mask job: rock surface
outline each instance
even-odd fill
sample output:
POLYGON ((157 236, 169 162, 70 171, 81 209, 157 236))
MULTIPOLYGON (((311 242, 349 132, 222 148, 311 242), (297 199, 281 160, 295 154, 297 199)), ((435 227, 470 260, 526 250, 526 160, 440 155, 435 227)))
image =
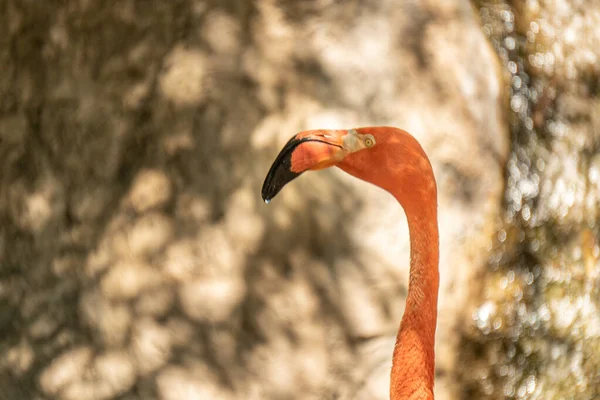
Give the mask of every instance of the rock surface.
POLYGON ((0 7, 0 137, 0 331, 0 398, 114 399, 319 399, 386 398, 393 338, 403 311, 408 262, 408 236, 403 212, 390 196, 336 170, 308 174, 292 184, 268 207, 260 202, 260 184, 277 151, 292 134, 303 129, 387 124, 401 127, 416 135, 432 159, 439 186, 441 238, 441 287, 437 353, 437 391, 440 399, 452 397, 457 340, 467 298, 477 283, 472 280, 486 258, 492 224, 499 211, 508 138, 502 112, 502 87, 495 59, 468 1, 426 2, 364 1, 213 1, 23 2, 9 0, 0 7))
POLYGON ((545 0, 521 2, 492 0, 478 2, 483 28, 501 59, 508 88, 507 119, 510 123, 511 149, 506 170, 505 209, 497 228, 497 239, 481 281, 482 292, 473 298, 477 305, 470 328, 465 330, 459 363, 471 366, 468 370, 457 370, 458 379, 462 381, 464 399, 501 399, 586 400, 600 398, 600 223, 600 62, 600 10, 595 2, 578 1, 574 2, 545 0))

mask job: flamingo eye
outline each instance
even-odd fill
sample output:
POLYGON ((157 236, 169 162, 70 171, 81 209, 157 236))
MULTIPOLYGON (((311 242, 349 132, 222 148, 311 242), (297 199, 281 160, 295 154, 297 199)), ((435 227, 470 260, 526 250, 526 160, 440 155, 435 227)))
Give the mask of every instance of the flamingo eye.
POLYGON ((369 148, 375 145, 375 138, 371 135, 367 135, 364 140, 364 143, 367 148, 369 148))

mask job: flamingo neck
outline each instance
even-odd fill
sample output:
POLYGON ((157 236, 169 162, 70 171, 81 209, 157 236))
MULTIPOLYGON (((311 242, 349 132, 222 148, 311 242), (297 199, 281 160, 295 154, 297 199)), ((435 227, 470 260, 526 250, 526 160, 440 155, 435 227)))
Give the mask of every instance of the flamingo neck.
POLYGON ((437 217, 437 202, 434 194, 433 200, 412 203, 404 207, 408 222, 410 238, 410 267, 408 292, 405 310, 397 336, 392 363, 390 393, 391 400, 411 399, 428 400, 433 399, 434 366, 435 362, 434 352, 439 280, 439 239, 437 217))

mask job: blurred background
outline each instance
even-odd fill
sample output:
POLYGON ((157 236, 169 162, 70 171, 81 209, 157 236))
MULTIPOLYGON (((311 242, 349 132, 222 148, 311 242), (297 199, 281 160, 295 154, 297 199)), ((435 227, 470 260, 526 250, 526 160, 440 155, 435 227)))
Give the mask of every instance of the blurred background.
POLYGON ((116 400, 283 399, 387 399, 393 341, 404 307, 408 267, 408 233, 403 212, 390 195, 335 170, 307 174, 292 183, 267 207, 260 199, 261 182, 282 145, 299 130, 394 124, 419 138, 433 162, 439 188, 441 240, 441 289, 436 354, 437 399, 594 399, 600 397, 600 310, 598 226, 600 203, 600 9, 595 0, 444 0, 313 0, 115 0, 3 0, 0 11, 0 399, 116 400))

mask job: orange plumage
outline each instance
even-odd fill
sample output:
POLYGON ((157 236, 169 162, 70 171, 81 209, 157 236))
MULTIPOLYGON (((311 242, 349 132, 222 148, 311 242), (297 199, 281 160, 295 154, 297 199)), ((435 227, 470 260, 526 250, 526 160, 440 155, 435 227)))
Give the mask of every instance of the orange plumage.
POLYGON ((409 285, 405 311, 398 332, 392 360, 390 391, 390 400, 433 400, 434 370, 434 352, 439 281, 439 241, 437 217, 437 188, 430 161, 417 140, 405 131, 391 127, 366 127, 347 130, 321 130, 301 132, 293 137, 282 150, 269 171, 262 189, 263 200, 269 201, 289 182, 305 171, 320 169, 335 165, 351 175, 380 187, 392 194, 403 208, 407 217, 410 236, 410 262, 409 285))

